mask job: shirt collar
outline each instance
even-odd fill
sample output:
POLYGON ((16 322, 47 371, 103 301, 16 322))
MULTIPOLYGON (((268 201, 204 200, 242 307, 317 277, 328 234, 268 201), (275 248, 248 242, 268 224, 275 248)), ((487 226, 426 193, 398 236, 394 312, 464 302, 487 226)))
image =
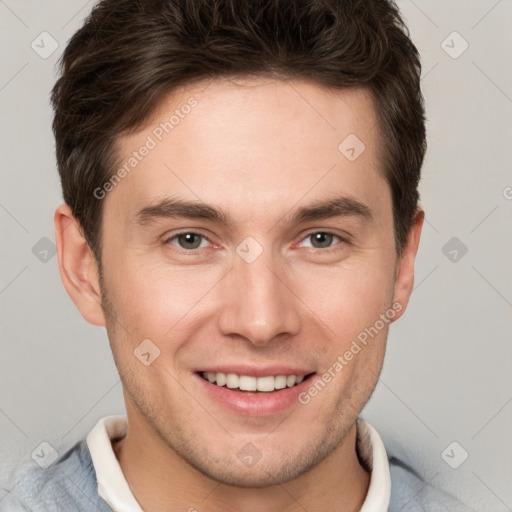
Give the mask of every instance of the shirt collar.
POLYGON ((98 493, 109 505, 116 512, 143 512, 140 506, 133 495, 116 457, 111 443, 113 439, 123 438, 127 432, 127 421, 126 416, 108 416, 99 420, 95 427, 91 430, 86 439, 96 474, 98 486, 98 493))
MULTIPOLYGON (((96 474, 98 485, 98 493, 110 506, 116 512, 143 512, 130 489, 112 447, 112 440, 124 437, 127 431, 127 421, 126 416, 108 416, 99 420, 86 439, 96 474)), ((356 419, 357 432, 357 452, 363 463, 367 466, 371 473, 371 477, 367 495, 360 512, 387 512, 390 503, 391 481, 387 454, 380 436, 374 427, 360 417, 356 419)))
POLYGON ((388 457, 382 440, 376 429, 362 418, 357 418, 356 422, 357 430, 357 450, 360 457, 367 466, 371 472, 371 477, 367 495, 360 512, 387 512, 390 504, 391 488, 391 481, 388 457))

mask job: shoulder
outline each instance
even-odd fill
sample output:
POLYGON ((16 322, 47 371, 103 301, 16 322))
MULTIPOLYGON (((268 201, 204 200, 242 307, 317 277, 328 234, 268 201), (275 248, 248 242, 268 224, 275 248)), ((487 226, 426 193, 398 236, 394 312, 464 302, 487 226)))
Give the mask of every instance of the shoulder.
POLYGON ((447 511, 454 512, 476 512, 445 491, 432 485, 421 478, 421 476, 409 465, 396 457, 392 456, 389 459, 389 466, 391 478, 391 496, 389 512, 443 512, 447 511))
POLYGON ((19 466, 9 478, 9 494, 2 499, 1 507, 2 511, 11 512, 31 511, 38 512, 55 512, 65 510, 74 510, 83 511, 96 510, 100 512, 106 512, 111 510, 108 506, 98 495, 96 476, 86 441, 83 440, 77 443, 48 468, 41 468, 30 461, 19 466))

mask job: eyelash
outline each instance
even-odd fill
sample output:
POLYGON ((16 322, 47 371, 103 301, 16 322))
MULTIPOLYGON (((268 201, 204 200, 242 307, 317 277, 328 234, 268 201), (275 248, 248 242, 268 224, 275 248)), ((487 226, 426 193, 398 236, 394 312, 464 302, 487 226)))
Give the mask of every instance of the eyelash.
MULTIPOLYGON (((327 231, 314 231, 309 233, 302 238, 300 242, 302 242, 308 238, 316 234, 332 235, 334 237, 338 238, 339 242, 329 247, 325 248, 319 248, 311 247, 312 249, 316 249, 324 252, 328 252, 339 249, 337 246, 342 243, 346 244, 349 243, 348 240, 334 233, 327 231)), ((164 240, 164 244, 170 244, 172 240, 176 239, 183 235, 192 234, 200 237, 212 243, 206 236, 200 233, 195 232, 191 231, 186 231, 177 233, 169 237, 164 240)), ((177 247, 178 252, 187 253, 192 253, 197 252, 202 248, 190 249, 185 249, 177 247)))

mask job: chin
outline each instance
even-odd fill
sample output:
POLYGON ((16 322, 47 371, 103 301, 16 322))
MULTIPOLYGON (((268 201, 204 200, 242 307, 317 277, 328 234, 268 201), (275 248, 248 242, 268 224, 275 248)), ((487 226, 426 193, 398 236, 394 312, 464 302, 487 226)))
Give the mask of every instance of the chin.
POLYGON ((208 460, 188 456, 187 459, 189 463, 204 475, 213 480, 226 485, 243 488, 259 488, 280 485, 295 479, 315 466, 330 454, 340 442, 336 439, 325 438, 318 443, 300 448, 295 444, 290 447, 281 445, 275 452, 261 452, 250 442, 246 443, 231 457, 227 457, 223 454, 208 460))
POLYGON ((239 464, 235 463, 228 467, 220 468, 216 467, 203 470, 199 469, 203 474, 211 479, 223 484, 234 487, 245 488, 263 488, 283 484, 298 477, 308 469, 280 465, 276 466, 268 466, 261 461, 253 467, 248 467, 243 469, 239 469, 239 464), (235 472, 233 468, 237 468, 235 472))

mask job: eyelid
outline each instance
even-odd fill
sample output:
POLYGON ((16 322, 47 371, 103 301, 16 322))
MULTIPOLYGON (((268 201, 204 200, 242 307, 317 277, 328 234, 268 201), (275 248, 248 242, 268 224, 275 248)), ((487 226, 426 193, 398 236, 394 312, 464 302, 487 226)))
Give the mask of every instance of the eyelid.
POLYGON ((206 238, 209 238, 198 228, 195 228, 191 229, 185 229, 180 231, 174 232, 168 232, 163 235, 163 237, 165 240, 176 237, 177 236, 185 234, 197 234, 202 236, 206 238))

